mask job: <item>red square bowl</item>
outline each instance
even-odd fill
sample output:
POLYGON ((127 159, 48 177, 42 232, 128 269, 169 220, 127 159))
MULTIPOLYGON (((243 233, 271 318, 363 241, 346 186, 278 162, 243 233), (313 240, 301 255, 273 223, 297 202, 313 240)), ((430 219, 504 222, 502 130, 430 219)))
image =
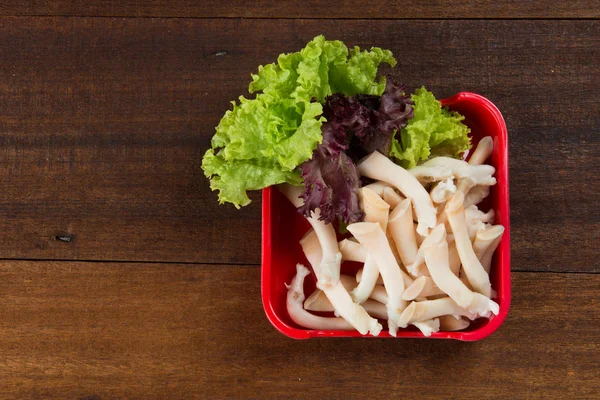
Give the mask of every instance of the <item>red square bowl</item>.
MULTIPOLYGON (((483 210, 494 209, 496 224, 502 224, 505 228, 504 234, 493 259, 490 275, 492 286, 497 292, 495 300, 500 305, 500 313, 488 320, 481 318, 475 321, 466 330, 457 332, 441 332, 433 333, 430 338, 476 341, 484 338, 494 332, 502 323, 506 317, 509 309, 511 292, 510 285, 510 232, 508 176, 508 147, 506 126, 501 114, 495 105, 487 99, 477 94, 466 92, 462 92, 441 101, 443 105, 465 116, 465 122, 471 129, 472 142, 474 147, 482 137, 491 136, 494 140, 494 148, 490 162, 496 169, 497 184, 493 186, 489 196, 479 207, 483 210)), ((309 266, 298 242, 309 228, 308 222, 300 215, 286 198, 274 188, 265 188, 262 194, 262 301, 268 319, 277 330, 291 338, 302 339, 317 337, 362 337, 357 331, 326 330, 317 330, 307 329, 297 325, 290 319, 286 309, 286 283, 290 283, 295 274, 297 262, 309 266)), ((424 338, 422 334, 413 327, 398 330, 397 338, 424 338)), ((316 278, 311 274, 305 280, 305 293, 307 297, 315 288, 316 278)), ((354 274, 359 266, 354 263, 343 263, 342 273, 354 274)), ((391 337, 385 328, 378 337, 386 338, 391 337)))

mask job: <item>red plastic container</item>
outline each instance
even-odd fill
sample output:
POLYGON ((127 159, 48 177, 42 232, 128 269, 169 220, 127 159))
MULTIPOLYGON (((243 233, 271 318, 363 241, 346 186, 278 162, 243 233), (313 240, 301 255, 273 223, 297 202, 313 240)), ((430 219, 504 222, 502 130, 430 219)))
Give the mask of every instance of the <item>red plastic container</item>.
MULTIPOLYGON (((475 321, 465 331, 432 333, 431 338, 456 339, 466 341, 481 340, 494 332, 502 324, 509 310, 511 293, 510 284, 510 235, 508 173, 508 146, 506 125, 501 114, 492 102, 476 93, 462 92, 452 97, 442 100, 443 105, 464 115, 466 124, 471 128, 471 134, 474 148, 481 137, 490 136, 494 137, 494 150, 489 161, 496 169, 497 184, 493 186, 489 196, 479 207, 485 211, 491 208, 495 211, 495 224, 502 224, 506 229, 493 259, 490 276, 493 289, 497 291, 496 301, 500 307, 500 314, 488 320, 481 318, 475 321)), ((289 201, 275 189, 267 188, 263 190, 262 219, 262 300, 267 317, 276 329, 291 338, 302 339, 317 337, 362 337, 357 331, 322 330, 312 330, 298 326, 290 318, 286 309, 286 283, 290 283, 296 271, 295 265, 300 262, 309 267, 298 242, 309 228, 308 222, 298 214, 289 201)), ((397 338, 424 338, 421 332, 412 327, 398 330, 397 338)), ((316 280, 313 273, 305 280, 305 291, 306 297, 315 289, 316 280)), ((343 263, 342 273, 354 274, 359 266, 354 263, 343 263)), ((385 328, 378 337, 391 337, 385 328)))

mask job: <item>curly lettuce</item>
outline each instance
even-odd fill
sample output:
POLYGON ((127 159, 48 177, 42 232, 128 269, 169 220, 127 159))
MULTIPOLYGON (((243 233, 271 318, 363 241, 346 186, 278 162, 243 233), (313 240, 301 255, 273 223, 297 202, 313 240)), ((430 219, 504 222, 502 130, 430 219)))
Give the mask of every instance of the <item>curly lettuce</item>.
POLYGON ((415 91, 411 98, 414 103, 414 115, 405 127, 396 132, 392 140, 389 156, 395 158, 395 162, 406 168, 412 168, 420 162, 434 156, 443 156, 457 157, 465 151, 471 148, 471 143, 468 134, 471 130, 463 123, 464 117, 458 113, 450 111, 442 107, 441 103, 432 94, 423 87, 415 91))
POLYGON ((311 158, 314 150, 322 141, 321 127, 324 121, 322 103, 326 97, 334 93, 342 93, 349 96, 358 94, 381 95, 385 88, 385 77, 377 78, 377 69, 382 62, 394 66, 396 62, 390 51, 377 48, 361 51, 357 46, 350 50, 340 41, 329 41, 318 35, 299 52, 280 55, 276 63, 260 66, 257 74, 252 75, 249 91, 256 94, 255 99, 239 98, 239 103, 233 102, 233 109, 224 114, 211 141, 211 148, 204 155, 202 165, 205 175, 211 180, 211 190, 219 190, 219 203, 230 202, 238 208, 251 203, 246 192, 284 182, 297 185, 302 183, 298 166, 311 158))

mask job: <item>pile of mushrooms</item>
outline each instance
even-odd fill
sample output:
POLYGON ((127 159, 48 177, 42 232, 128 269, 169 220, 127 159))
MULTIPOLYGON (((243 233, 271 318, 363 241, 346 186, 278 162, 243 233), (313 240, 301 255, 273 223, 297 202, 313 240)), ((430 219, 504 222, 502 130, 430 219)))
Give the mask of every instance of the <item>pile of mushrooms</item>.
MULTIPOLYGON (((386 321, 390 335, 396 336, 398 329, 413 325, 426 336, 441 330, 454 331, 466 329, 474 319, 499 314, 499 305, 491 299, 496 295, 491 287, 489 274, 492 257, 501 239, 504 229, 501 225, 493 225, 494 210, 484 213, 476 207, 489 193, 490 186, 496 183, 494 167, 483 164, 493 151, 491 136, 480 141, 468 162, 447 157, 436 157, 410 170, 404 169, 379 152, 374 152, 358 163, 360 174, 377 182, 362 187, 359 192, 361 207, 365 213, 365 221, 351 224, 346 228, 353 236, 338 243, 334 227, 319 220, 318 209, 308 220, 312 227, 299 242, 317 280, 317 289, 306 299, 303 288, 305 277, 311 273, 305 266, 298 264, 296 274, 288 288, 287 311, 296 324, 310 329, 329 330, 356 330, 362 334, 379 335, 382 329, 381 321, 386 321), (364 263, 355 277, 340 273, 343 260, 364 263), (334 312, 335 317, 323 317, 312 312, 334 312)), ((301 188, 281 184, 280 189, 296 207, 302 206, 301 188)))

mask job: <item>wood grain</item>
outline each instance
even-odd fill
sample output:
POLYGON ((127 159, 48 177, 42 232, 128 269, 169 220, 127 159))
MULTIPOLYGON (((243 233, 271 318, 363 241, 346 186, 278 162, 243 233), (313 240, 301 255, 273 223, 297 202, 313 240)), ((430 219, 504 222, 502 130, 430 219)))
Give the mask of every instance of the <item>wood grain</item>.
POLYGON ((0 258, 150 261, 259 264, 260 201, 238 212, 231 206, 219 206, 200 170, 200 159, 220 118, 232 100, 246 91, 250 73, 260 64, 274 60, 279 53, 298 49, 319 32, 361 46, 379 45, 392 49, 400 61, 393 74, 413 88, 425 84, 441 98, 463 90, 478 92, 494 101, 503 113, 509 129, 514 271, 600 272, 597 256, 599 220, 600 155, 598 98, 600 23, 595 21, 431 21, 271 20, 39 18, 0 18, 0 105, 0 258))
POLYGON ((278 333, 267 321, 261 306, 259 270, 253 266, 231 266, 49 262, 0 262, 0 299, 2 311, 0 321, 0 389, 3 399, 44 398, 125 398, 136 399, 181 398, 365 398, 400 397, 410 399, 463 398, 533 398, 560 399, 567 393, 571 399, 592 399, 600 388, 600 309, 596 294, 600 281, 599 275, 535 273, 514 273, 513 303, 507 320, 497 332, 479 343, 426 340, 341 340, 331 339, 294 341, 278 333))
POLYGON ((234 0, 225 2, 212 0, 192 2, 179 0, 149 0, 143 2, 132 0, 106 2, 97 0, 81 2, 75 2, 62 0, 40 1, 25 0, 4 2, 0 8, 0 15, 87 16, 170 17, 188 17, 205 18, 209 17, 246 18, 316 18, 320 19, 339 18, 429 19, 452 18, 600 18, 600 7, 597 2, 581 1, 522 1, 514 0, 484 1, 471 1, 441 0, 422 2, 417 0, 397 1, 389 1, 377 0, 368 2, 357 0, 336 0, 325 3, 317 0, 296 1, 284 1, 264 0, 252 1, 234 0))

